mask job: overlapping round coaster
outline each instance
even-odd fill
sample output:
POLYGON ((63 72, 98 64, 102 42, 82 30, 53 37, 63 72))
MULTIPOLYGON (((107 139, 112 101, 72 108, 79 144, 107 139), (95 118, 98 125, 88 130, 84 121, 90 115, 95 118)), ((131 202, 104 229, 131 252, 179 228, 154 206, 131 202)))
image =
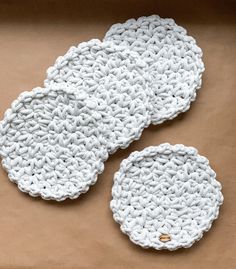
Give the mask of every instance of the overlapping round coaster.
POLYGON ((216 175, 209 165, 208 161, 205 157, 198 155, 197 150, 191 147, 187 147, 180 145, 161 144, 160 146, 154 147, 149 147, 140 152, 134 152, 125 160, 121 163, 120 170, 115 174, 112 192, 113 197, 110 205, 113 212, 114 219, 120 224, 122 232, 128 235, 133 242, 145 248, 151 247, 158 250, 163 249, 175 250, 182 247, 187 248, 191 246, 194 242, 200 240, 204 233, 210 229, 213 221, 218 217, 220 205, 223 203, 223 197, 221 191, 221 185, 216 179, 216 175))
POLYGON ((201 87, 201 79, 204 68, 202 60, 202 51, 196 44, 195 39, 188 35, 185 29, 177 25, 173 19, 164 19, 156 15, 146 17, 141 17, 136 20, 130 19, 124 23, 119 23, 112 26, 106 34, 104 40, 107 41, 112 41, 117 45, 123 45, 138 53, 141 57, 148 65, 146 71, 153 77, 153 83, 151 87, 155 94, 155 98, 152 99, 153 108, 152 115, 152 124, 158 124, 166 120, 175 118, 179 113, 184 112, 189 109, 191 102, 195 100, 196 96, 196 90, 201 87))
POLYGON ((108 131, 107 140, 107 148, 109 153, 113 153, 119 148, 125 148, 134 140, 139 138, 144 128, 150 124, 150 116, 152 108, 149 98, 153 98, 153 93, 149 89, 150 77, 144 70, 146 64, 136 52, 132 52, 121 46, 116 46, 111 42, 103 42, 94 39, 80 44, 76 47, 72 47, 64 56, 60 56, 56 61, 55 65, 49 68, 47 72, 47 78, 44 85, 48 85, 63 82, 76 88, 78 92, 82 85, 89 95, 104 100, 114 121, 107 122, 106 127, 108 131))
POLYGON ((105 128, 97 120, 102 117, 104 107, 97 107, 96 110, 91 108, 95 101, 91 98, 85 92, 78 94, 74 89, 59 85, 45 88, 36 88, 29 92, 23 92, 18 99, 13 102, 11 108, 6 111, 4 119, 0 124, 0 154, 2 158, 2 165, 7 170, 10 180, 16 183, 22 192, 26 192, 33 196, 41 196, 45 199, 52 199, 61 201, 67 198, 73 199, 77 197, 88 190, 90 185, 94 184, 97 179, 97 175, 103 171, 104 167, 103 162, 107 159, 108 155, 107 151, 104 147, 104 140, 103 133, 105 128))
POLYGON ((48 69, 44 88, 36 88, 29 92, 23 92, 7 111, 3 120, 0 124, 0 154, 2 158, 2 163, 12 181, 16 183, 21 190, 33 196, 41 196, 45 199, 52 199, 61 201, 67 198, 74 199, 88 190, 90 185, 96 182, 98 174, 102 172, 104 168, 103 162, 108 158, 108 154, 113 153, 119 148, 125 148, 133 141, 139 139, 144 128, 148 127, 151 122, 156 124, 175 117, 179 113, 187 110, 196 96, 196 90, 201 86, 201 77, 204 67, 201 59, 202 55, 193 38, 188 36, 183 28, 178 26, 170 19, 162 19, 156 15, 148 17, 142 17, 137 20, 132 19, 123 24, 113 25, 106 35, 104 42, 94 39, 80 44, 76 47, 72 46, 65 55, 58 58, 53 66, 48 69))

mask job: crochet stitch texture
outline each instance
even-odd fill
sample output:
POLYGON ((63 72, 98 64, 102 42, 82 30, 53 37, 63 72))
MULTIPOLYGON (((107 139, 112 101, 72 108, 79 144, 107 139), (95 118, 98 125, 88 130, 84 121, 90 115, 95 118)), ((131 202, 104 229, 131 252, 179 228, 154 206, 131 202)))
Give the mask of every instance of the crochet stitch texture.
POLYGON ((2 164, 8 173, 10 180, 16 183, 21 191, 27 192, 32 196, 41 196, 45 199, 53 199, 59 201, 69 198, 74 199, 89 189, 89 186, 95 183, 97 179, 97 174, 101 173, 104 169, 104 162, 108 157, 103 135, 105 129, 101 123, 96 120, 104 113, 104 106, 97 106, 97 110, 92 110, 90 106, 94 106, 94 100, 88 96, 85 92, 78 95, 75 90, 58 84, 57 86, 45 88, 36 88, 29 92, 23 92, 12 104, 11 108, 6 111, 4 119, 0 124, 0 154, 2 158, 2 164))
POLYGON ((134 140, 139 139, 144 128, 148 127, 150 123, 150 116, 152 108, 150 101, 153 96, 153 92, 149 90, 150 76, 143 71, 146 63, 142 61, 138 54, 128 50, 124 47, 120 46, 116 46, 111 42, 104 42, 94 39, 87 42, 83 42, 76 47, 71 47, 65 55, 58 58, 53 66, 48 69, 47 74, 47 79, 44 81, 46 86, 51 84, 60 83, 65 83, 74 87, 79 92, 81 87, 86 90, 89 95, 105 101, 113 120, 108 122, 106 127, 109 132, 107 139, 107 149, 109 153, 113 153, 119 148, 125 148, 134 140))
POLYGON ((170 19, 162 19, 158 16, 154 15, 149 17, 142 17, 137 20, 132 19, 123 24, 112 25, 103 42, 96 39, 71 47, 65 55, 58 57, 54 65, 47 70, 47 77, 44 83, 46 88, 36 88, 29 92, 23 92, 6 112, 3 120, 0 124, 0 151, 3 167, 7 170, 10 180, 16 183, 21 190, 33 196, 40 196, 45 199, 53 199, 59 201, 69 198, 74 199, 88 190, 90 185, 96 182, 98 174, 102 172, 104 168, 103 162, 118 149, 128 147, 131 142, 140 138, 144 128, 148 127, 151 122, 157 124, 174 117, 188 109, 191 102, 196 98, 196 90, 201 86, 201 77, 204 67, 201 59, 202 55, 201 49, 197 47, 194 39, 188 36, 183 28, 178 26, 170 19))
POLYGON ((202 51, 196 44, 194 38, 188 35, 185 29, 177 25, 173 19, 164 19, 156 15, 146 17, 141 17, 136 20, 131 18, 125 22, 112 25, 106 34, 104 40, 107 41, 112 41, 117 45, 125 46, 138 53, 147 64, 146 72, 150 74, 153 82, 150 88, 154 91, 155 96, 152 100, 153 107, 152 116, 152 124, 158 124, 175 117, 180 113, 189 109, 191 102, 195 100, 196 96, 196 90, 201 87, 201 79, 204 69, 204 65, 202 61, 202 51))
POLYGON ((149 147, 140 152, 134 152, 126 159, 121 162, 120 170, 114 175, 114 184, 112 190, 112 200, 110 204, 115 221, 121 225, 121 229, 123 233, 127 234, 134 243, 146 248, 152 247, 158 250, 163 249, 175 250, 181 247, 187 248, 192 246, 194 242, 200 240, 204 232, 208 231, 211 227, 213 221, 218 217, 220 205, 223 203, 223 197, 221 191, 221 184, 217 181, 215 172, 210 168, 208 160, 204 157, 199 155, 196 149, 182 145, 162 144, 156 147, 149 147), (166 242, 161 241, 167 238, 166 242))

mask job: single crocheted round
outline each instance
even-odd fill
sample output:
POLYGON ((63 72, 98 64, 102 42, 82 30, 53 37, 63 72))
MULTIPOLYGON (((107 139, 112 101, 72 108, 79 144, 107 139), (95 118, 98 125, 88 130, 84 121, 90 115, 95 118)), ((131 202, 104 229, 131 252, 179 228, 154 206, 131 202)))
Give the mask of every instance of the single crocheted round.
POLYGON ((175 250, 181 247, 187 248, 192 246, 194 242, 200 240, 204 232, 208 231, 211 227, 213 221, 218 217, 220 205, 223 203, 223 196, 221 192, 221 184, 217 181, 215 172, 210 168, 208 160, 204 157, 199 155, 196 149, 182 145, 161 144, 160 146, 154 147, 149 147, 140 152, 134 152, 126 159, 121 163, 120 170, 115 174, 112 192, 113 199, 110 204, 115 221, 121 225, 121 229, 123 233, 127 234, 134 243, 146 248, 152 247, 158 250, 162 249, 175 250))
POLYGON ((191 102, 195 100, 196 96, 196 90, 201 87, 201 79, 204 69, 204 65, 202 61, 202 51, 196 44, 194 37, 188 36, 185 29, 177 25, 173 19, 165 19, 161 18, 157 15, 153 15, 148 17, 141 17, 136 20, 130 19, 124 23, 113 24, 105 36, 104 41, 112 41, 117 45, 123 45, 138 53, 141 57, 148 65, 146 72, 152 76, 153 83, 151 87, 155 94, 155 98, 152 99, 153 106, 152 119, 152 124, 158 124, 175 117, 180 113, 189 109, 191 102))
POLYGON ((65 55, 58 58, 53 66, 48 69, 45 85, 49 85, 52 83, 65 83, 76 88, 79 93, 81 86, 91 96, 101 99, 105 101, 113 120, 108 122, 106 127, 108 131, 107 142, 107 148, 109 153, 113 153, 119 148, 125 148, 134 140, 138 140, 144 128, 148 127, 150 123, 152 106, 150 104, 150 98, 153 98, 153 93, 147 86, 150 81, 149 75, 144 72, 145 62, 141 60, 138 53, 130 51, 125 48, 120 46, 116 46, 111 42, 104 42, 94 39, 87 42, 83 42, 76 47, 71 47, 65 55))
POLYGON ((54 86, 56 87, 36 88, 29 92, 23 92, 5 113, 4 119, 0 123, 0 154, 2 158, 2 164, 8 173, 10 180, 16 183, 21 191, 29 193, 32 196, 40 196, 45 199, 50 199, 61 201, 67 198, 75 199, 82 193, 88 191, 90 185, 94 184, 97 179, 97 175, 104 170, 104 162, 108 157, 107 151, 104 147, 104 138, 103 136, 104 128, 99 121, 103 112, 103 107, 100 107, 95 110, 94 102, 85 92, 78 94, 74 89, 59 85, 54 86))

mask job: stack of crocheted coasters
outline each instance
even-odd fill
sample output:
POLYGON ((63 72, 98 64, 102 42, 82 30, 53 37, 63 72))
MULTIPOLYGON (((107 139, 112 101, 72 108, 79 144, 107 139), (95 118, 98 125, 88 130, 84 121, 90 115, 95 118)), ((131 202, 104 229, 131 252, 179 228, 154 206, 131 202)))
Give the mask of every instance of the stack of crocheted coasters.
MULTIPOLYGON (((186 30, 179 26, 171 19, 163 19, 156 15, 129 20, 122 24, 114 24, 106 34, 103 42, 96 39, 71 47, 65 55, 58 58, 53 66, 48 69, 44 84, 45 88, 36 88, 29 92, 22 92, 5 113, 4 119, 0 123, 0 154, 2 158, 2 164, 8 173, 10 180, 16 183, 21 191, 47 199, 62 201, 68 198, 73 199, 88 191, 89 187, 95 183, 99 174, 104 171, 104 163, 110 155, 120 148, 125 148, 133 141, 139 138, 144 128, 148 127, 150 123, 157 124, 174 118, 180 113, 189 109, 191 102, 195 100, 197 91, 201 85, 201 79, 204 68, 202 60, 202 52, 193 38, 187 35, 186 30)), ((115 221, 119 223, 122 231, 135 243, 145 248, 165 249, 174 250, 181 247, 189 247, 209 230, 213 221, 218 217, 219 208, 223 201, 220 184, 216 179, 216 175, 206 158, 198 154, 196 149, 179 145, 163 144, 157 147, 150 147, 140 152, 135 152, 122 162, 119 171, 115 174, 112 195, 111 207, 115 221)))
POLYGON ((0 151, 3 166, 7 171, 10 179, 17 184, 21 190, 33 196, 40 196, 45 199, 53 199, 59 201, 69 198, 74 199, 88 190, 90 185, 96 182, 98 174, 102 172, 104 167, 103 163, 109 155, 118 149, 127 147, 133 140, 139 139, 142 132, 151 123, 157 124, 174 117, 187 110, 196 96, 196 91, 201 85, 201 75, 204 69, 201 58, 203 54, 192 37, 188 36, 183 28, 178 26, 170 19, 162 19, 157 15, 130 20, 123 24, 114 25, 107 33, 103 42, 95 40, 82 43, 75 47, 71 47, 65 55, 58 58, 53 66, 48 69, 44 88, 37 88, 29 92, 22 93, 7 111, 3 120, 0 125, 0 151))

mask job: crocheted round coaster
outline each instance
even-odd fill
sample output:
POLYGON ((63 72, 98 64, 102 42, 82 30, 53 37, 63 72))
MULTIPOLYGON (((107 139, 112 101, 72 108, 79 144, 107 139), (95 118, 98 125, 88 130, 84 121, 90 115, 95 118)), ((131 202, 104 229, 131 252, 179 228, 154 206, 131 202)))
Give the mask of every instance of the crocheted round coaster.
POLYGON ((152 101, 154 107, 152 114, 152 124, 158 124, 164 122, 165 120, 172 119, 180 113, 189 109, 191 102, 195 100, 196 96, 196 90, 201 87, 201 79, 204 69, 204 65, 202 61, 202 51, 196 44, 194 38, 188 36, 186 30, 175 23, 173 19, 163 19, 156 15, 146 17, 141 17, 136 20, 130 19, 124 23, 119 23, 112 26, 106 34, 104 40, 108 41, 112 41, 117 45, 125 45, 133 51, 138 52, 141 57, 148 65, 147 71, 153 78, 152 88, 155 94, 155 98, 152 101))
POLYGON ((2 158, 2 164, 8 173, 10 180, 16 183, 21 191, 26 192, 33 196, 40 196, 45 199, 53 199, 59 201, 69 198, 73 199, 78 197, 82 193, 88 191, 90 185, 94 184, 97 179, 97 175, 103 171, 104 167, 103 162, 107 159, 108 155, 107 151, 104 147, 103 131, 104 127, 96 120, 101 117, 101 113, 98 108, 96 111, 91 109, 92 100, 87 94, 82 92, 78 95, 74 89, 68 88, 62 88, 58 85, 54 87, 42 88, 36 88, 29 92, 23 92, 12 104, 11 108, 6 111, 4 119, 0 124, 0 154, 2 158))
POLYGON ((223 203, 223 197, 221 191, 221 184, 217 181, 215 172, 210 168, 208 160, 204 157, 197 154, 197 150, 191 147, 187 147, 180 145, 161 144, 160 146, 154 147, 149 147, 140 152, 134 152, 125 160, 121 163, 120 170, 115 174, 112 192, 113 198, 110 205, 113 212, 113 216, 116 222, 120 223, 122 232, 128 235, 133 242, 145 248, 151 247, 158 250, 163 249, 175 250, 181 247, 188 248, 196 241, 200 240, 204 232, 208 231, 211 227, 213 221, 218 217, 220 205, 223 203))
POLYGON ((142 130, 150 124, 150 115, 152 108, 149 99, 153 97, 153 93, 148 89, 147 84, 151 82, 149 75, 145 73, 143 69, 146 65, 140 58, 139 53, 132 52, 123 47, 116 46, 111 42, 102 42, 95 39, 80 44, 76 47, 71 47, 65 55, 58 58, 53 66, 48 69, 45 85, 64 82, 75 87, 78 92, 81 87, 91 96, 101 99, 105 101, 113 120, 105 127, 109 130, 107 138, 107 148, 109 153, 113 153, 119 148, 125 148, 134 140, 136 140, 141 136, 142 130))

